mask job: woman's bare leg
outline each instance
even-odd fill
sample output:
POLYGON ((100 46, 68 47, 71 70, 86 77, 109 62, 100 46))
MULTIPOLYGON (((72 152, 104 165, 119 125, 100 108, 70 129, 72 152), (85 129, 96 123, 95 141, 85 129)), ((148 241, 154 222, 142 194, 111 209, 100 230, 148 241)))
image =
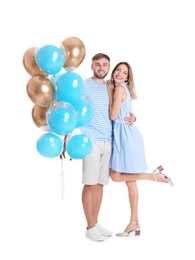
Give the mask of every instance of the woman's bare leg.
POLYGON ((128 225, 126 227, 124 231, 124 232, 128 232, 134 230, 135 230, 136 227, 135 224, 130 224, 133 222, 139 222, 138 217, 138 204, 139 196, 138 192, 137 183, 134 181, 129 181, 131 182, 126 182, 127 187, 128 191, 129 200, 130 206, 130 221, 128 225))
POLYGON ((140 180, 145 180, 161 182, 168 183, 168 179, 164 177, 161 173, 155 173, 155 180, 153 174, 149 173, 140 173, 134 174, 136 173, 131 173, 125 174, 127 173, 122 173, 111 170, 110 169, 110 173, 111 179, 115 182, 134 182, 140 180))

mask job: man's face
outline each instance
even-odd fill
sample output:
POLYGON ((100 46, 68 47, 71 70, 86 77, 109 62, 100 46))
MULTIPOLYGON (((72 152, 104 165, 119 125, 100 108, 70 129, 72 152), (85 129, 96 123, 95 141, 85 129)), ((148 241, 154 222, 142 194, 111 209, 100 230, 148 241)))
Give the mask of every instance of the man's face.
POLYGON ((99 79, 103 79, 107 76, 110 69, 110 64, 108 60, 104 58, 101 58, 101 59, 93 61, 92 65, 91 66, 92 69, 95 77, 99 79))

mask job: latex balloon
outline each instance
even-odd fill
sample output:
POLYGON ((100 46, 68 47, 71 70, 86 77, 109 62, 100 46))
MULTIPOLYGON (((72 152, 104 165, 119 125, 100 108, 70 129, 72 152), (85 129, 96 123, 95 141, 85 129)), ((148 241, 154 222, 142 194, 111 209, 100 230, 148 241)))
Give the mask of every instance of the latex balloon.
POLYGON ((56 74, 60 72, 65 62, 65 56, 63 51, 59 48, 53 45, 45 45, 38 49, 35 55, 35 58, 38 65, 43 71, 49 74, 56 74))
POLYGON ((54 87, 55 92, 54 99, 55 100, 58 102, 62 101, 58 98, 57 93, 57 89, 56 82, 59 77, 64 73, 65 73, 65 69, 63 67, 62 70, 58 73, 54 75, 49 75, 49 78, 52 83, 54 87))
POLYGON ((92 149, 92 145, 91 141, 86 135, 82 134, 77 134, 79 135, 74 135, 74 136, 70 138, 66 145, 66 149, 69 156, 73 159, 82 159, 86 157, 91 151, 92 149))
POLYGON ((83 98, 81 98, 81 99, 74 103, 73 105, 76 110, 78 115, 78 119, 76 127, 81 127, 85 126, 90 122, 93 117, 94 113, 94 109, 92 105, 87 99, 83 98))
POLYGON ((60 101, 59 100, 56 93, 57 89, 56 84, 56 79, 54 75, 50 75, 49 78, 52 83, 52 84, 54 88, 54 94, 55 92, 54 96, 54 100, 56 101, 60 101))
POLYGON ((62 152, 63 148, 63 143, 62 139, 58 136, 52 133, 46 133, 39 137, 38 141, 37 139, 36 147, 39 154, 47 158, 54 158, 60 156, 62 152))
POLYGON ((30 79, 27 84, 27 93, 32 102, 42 107, 44 107, 48 108, 54 99, 55 90, 50 80, 47 78, 43 76, 35 76, 31 78, 30 79))
POLYGON ((23 65, 27 72, 32 76, 42 75, 43 76, 47 76, 48 74, 41 69, 38 65, 35 59, 35 53, 36 47, 32 47, 27 50, 26 51, 23 56, 23 65))
POLYGON ((60 76, 66 72, 66 69, 64 68, 62 68, 60 72, 54 75, 49 75, 49 77, 48 77, 51 81, 53 85, 55 85, 57 80, 60 76))
POLYGON ((83 127, 79 127, 81 128, 76 128, 69 134, 68 135, 66 141, 66 149, 69 156, 73 159, 82 159, 89 155, 93 149, 95 144, 95 138, 93 133, 89 128, 83 127))
POLYGON ((62 45, 66 54, 66 60, 64 66, 65 67, 77 67, 81 64, 85 57, 86 52, 85 47, 83 43, 79 38, 75 37, 68 37, 62 41, 62 45))
POLYGON ((70 133, 75 127, 77 123, 78 117, 77 113, 75 109, 71 104, 64 102, 58 102, 50 106, 50 107, 47 114, 47 123, 51 131, 56 134, 61 135, 66 135, 70 133))
POLYGON ((78 74, 73 71, 68 71, 59 76, 59 77, 56 82, 56 95, 59 99, 60 101, 65 102, 71 103, 71 104, 78 100, 82 96, 84 89, 85 83, 82 77, 78 74))
POLYGON ((46 115, 48 109, 35 104, 32 109, 32 118, 34 122, 37 127, 42 127, 47 126, 46 115))

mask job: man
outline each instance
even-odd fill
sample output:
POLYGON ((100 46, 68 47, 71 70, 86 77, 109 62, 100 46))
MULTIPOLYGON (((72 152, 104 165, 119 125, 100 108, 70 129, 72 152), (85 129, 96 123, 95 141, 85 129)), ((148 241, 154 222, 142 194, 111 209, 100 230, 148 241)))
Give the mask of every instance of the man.
MULTIPOLYGON (((105 237, 109 237, 113 235, 113 233, 105 228, 99 223, 98 218, 102 201, 104 185, 108 185, 109 181, 109 167, 112 145, 112 122, 109 117, 109 98, 105 78, 108 74, 110 69, 110 59, 106 54, 98 53, 92 59, 92 63, 91 68, 93 72, 93 76, 87 79, 84 92, 84 96, 91 102, 94 108, 94 114, 92 119, 87 126, 89 128, 93 131, 96 140, 95 145, 92 151, 83 161, 82 171, 83 175, 82 183, 84 184, 82 194, 82 200, 83 208, 87 223, 86 233, 86 237, 95 241, 104 241, 105 237)), ((135 117, 132 112, 130 117, 125 118, 130 125, 135 121, 135 117)))

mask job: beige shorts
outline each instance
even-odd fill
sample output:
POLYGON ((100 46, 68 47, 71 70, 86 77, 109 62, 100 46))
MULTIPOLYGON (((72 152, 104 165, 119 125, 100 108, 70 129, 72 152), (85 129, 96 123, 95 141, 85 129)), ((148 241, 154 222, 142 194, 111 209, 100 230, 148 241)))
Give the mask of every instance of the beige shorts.
POLYGON ((82 170, 83 177, 82 179, 82 183, 86 185, 94 185, 98 184, 107 185, 109 182, 109 168, 111 152, 112 147, 112 143, 107 141, 96 141, 94 147, 92 151, 87 157, 83 159, 82 170))

